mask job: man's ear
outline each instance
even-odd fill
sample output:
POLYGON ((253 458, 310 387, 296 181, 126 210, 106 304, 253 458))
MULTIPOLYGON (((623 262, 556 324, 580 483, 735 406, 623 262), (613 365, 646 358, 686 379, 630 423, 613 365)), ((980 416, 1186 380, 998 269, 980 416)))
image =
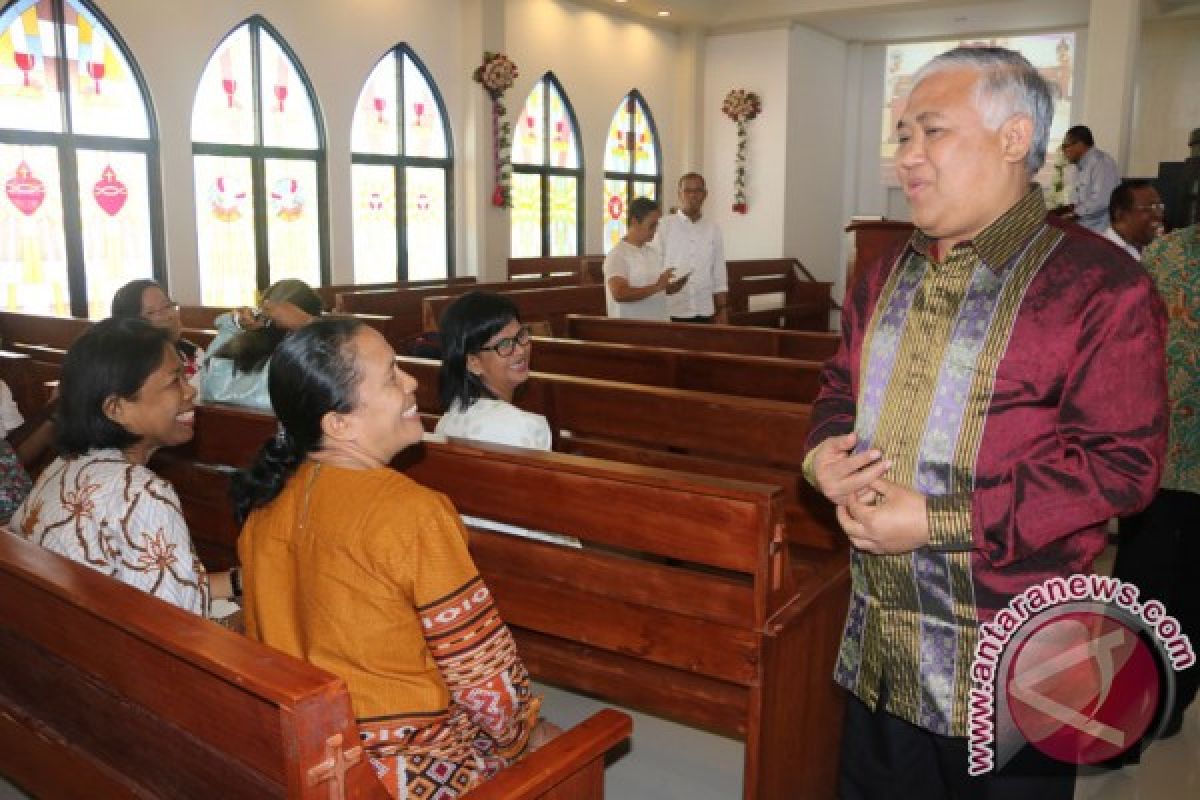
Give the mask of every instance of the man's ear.
POLYGON ((1010 163, 1023 162, 1033 146, 1033 120, 1028 114, 1015 114, 1002 124, 1001 129, 1002 145, 1005 160, 1010 163))
POLYGON ((334 441, 346 440, 353 437, 353 422, 347 415, 334 411, 329 411, 322 416, 320 426, 324 437, 334 441))

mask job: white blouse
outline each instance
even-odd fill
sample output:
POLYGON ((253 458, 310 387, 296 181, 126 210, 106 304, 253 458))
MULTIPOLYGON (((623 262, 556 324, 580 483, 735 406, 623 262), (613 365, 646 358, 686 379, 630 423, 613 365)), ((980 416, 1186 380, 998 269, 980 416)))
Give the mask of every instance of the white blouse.
POLYGON ((435 429, 436 434, 541 450, 550 450, 552 445, 551 430, 545 417, 519 409, 511 404, 497 399, 479 398, 464 411, 456 404, 440 418, 435 429))

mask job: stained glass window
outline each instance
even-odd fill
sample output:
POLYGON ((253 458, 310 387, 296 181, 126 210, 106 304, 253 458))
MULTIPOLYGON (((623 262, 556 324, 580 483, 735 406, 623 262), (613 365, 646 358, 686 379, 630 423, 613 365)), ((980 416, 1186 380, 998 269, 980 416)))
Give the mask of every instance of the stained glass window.
POLYGON ((0 12, 0 179, 6 192, 0 206, 0 307, 32 313, 107 317, 114 290, 131 279, 153 276, 164 282, 162 248, 160 179, 157 166, 157 135, 140 73, 120 38, 94 6, 83 0, 17 0, 0 12))
POLYGON ((442 99, 427 69, 407 45, 401 44, 382 57, 369 75, 359 95, 352 123, 352 173, 355 282, 366 283, 443 278, 453 274, 451 188, 453 161, 448 119, 442 99))
POLYGON ((224 306, 254 304, 257 291, 283 278, 298 278, 314 286, 328 282, 324 132, 310 82, 292 51, 263 18, 255 16, 240 25, 220 42, 203 71, 193 102, 192 131, 201 294, 204 305, 224 306))
POLYGON ((553 73, 548 72, 534 86, 514 123, 512 155, 513 169, 513 206, 511 216, 511 256, 516 257, 567 256, 579 255, 582 238, 581 190, 583 175, 578 126, 566 95, 553 73))
POLYGON ((606 253, 614 247, 625 234, 628 208, 634 197, 645 196, 658 201, 661 193, 661 157, 658 138, 652 117, 640 93, 635 88, 623 99, 612 120, 605 146, 605 169, 603 221, 603 245, 606 253))

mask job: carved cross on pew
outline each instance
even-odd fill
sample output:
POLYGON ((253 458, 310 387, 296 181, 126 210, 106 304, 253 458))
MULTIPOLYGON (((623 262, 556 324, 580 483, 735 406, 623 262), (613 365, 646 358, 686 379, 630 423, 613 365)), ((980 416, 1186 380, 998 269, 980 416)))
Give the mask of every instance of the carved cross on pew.
POLYGON ((335 734, 325 741, 325 758, 307 771, 307 782, 310 788, 329 781, 329 800, 345 800, 345 777, 347 770, 361 760, 363 753, 362 746, 356 746, 344 751, 340 748, 343 740, 342 734, 335 734))

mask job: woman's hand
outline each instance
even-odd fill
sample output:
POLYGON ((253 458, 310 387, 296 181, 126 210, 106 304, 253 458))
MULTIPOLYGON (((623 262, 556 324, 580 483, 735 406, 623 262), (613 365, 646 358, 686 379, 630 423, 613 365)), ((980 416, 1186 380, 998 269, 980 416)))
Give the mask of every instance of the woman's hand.
POLYGON ((262 313, 265 318, 270 320, 276 325, 286 330, 296 330, 306 325, 315 318, 289 301, 265 301, 262 305, 262 313))

